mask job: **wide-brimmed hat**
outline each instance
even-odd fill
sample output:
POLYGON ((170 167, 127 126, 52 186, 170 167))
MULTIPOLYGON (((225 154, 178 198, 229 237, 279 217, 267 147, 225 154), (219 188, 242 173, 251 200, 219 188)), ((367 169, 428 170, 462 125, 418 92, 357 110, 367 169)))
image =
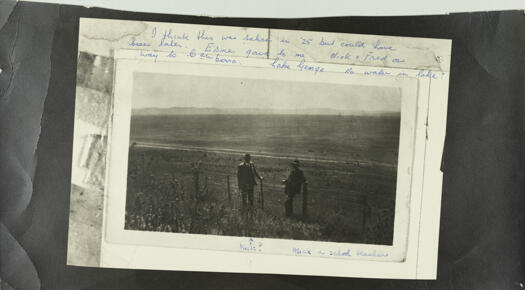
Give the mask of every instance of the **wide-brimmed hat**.
POLYGON ((300 166, 300 163, 298 159, 295 159, 292 163, 291 161, 291 165, 298 166, 300 166))

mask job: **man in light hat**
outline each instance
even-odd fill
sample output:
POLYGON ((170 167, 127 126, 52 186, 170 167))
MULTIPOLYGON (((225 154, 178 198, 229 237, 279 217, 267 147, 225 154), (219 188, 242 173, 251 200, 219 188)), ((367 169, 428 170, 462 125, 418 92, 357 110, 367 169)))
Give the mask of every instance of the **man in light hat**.
POLYGON ((256 179, 262 180, 263 179, 258 173, 253 162, 251 162, 251 154, 246 153, 244 157, 244 161, 238 165, 237 171, 237 175, 238 187, 241 194, 243 205, 244 206, 248 205, 253 206, 254 200, 254 188, 257 184, 256 179))
POLYGON ((285 215, 289 217, 293 215, 293 197, 296 195, 301 193, 302 186, 307 182, 303 172, 299 167, 300 165, 299 160, 295 159, 291 164, 292 169, 287 179, 282 182, 285 184, 285 194, 287 195, 287 199, 285 202, 285 215))

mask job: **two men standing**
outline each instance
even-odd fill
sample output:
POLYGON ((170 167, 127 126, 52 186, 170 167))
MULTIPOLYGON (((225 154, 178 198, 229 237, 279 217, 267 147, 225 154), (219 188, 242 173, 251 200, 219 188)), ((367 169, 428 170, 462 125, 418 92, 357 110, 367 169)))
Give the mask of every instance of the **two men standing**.
MULTIPOLYGON (((238 165, 237 170, 237 178, 239 190, 241 193, 243 206, 249 205, 253 207, 254 193, 254 188, 257 184, 256 179, 263 180, 263 179, 258 173, 253 162, 251 160, 251 156, 247 153, 244 157, 244 162, 238 165)), ((293 199, 295 195, 300 194, 304 184, 306 184, 306 179, 302 170, 299 168, 300 164, 296 158, 291 164, 291 170, 288 177, 282 182, 285 186, 285 193, 287 197, 285 204, 285 216, 293 216, 293 199)))

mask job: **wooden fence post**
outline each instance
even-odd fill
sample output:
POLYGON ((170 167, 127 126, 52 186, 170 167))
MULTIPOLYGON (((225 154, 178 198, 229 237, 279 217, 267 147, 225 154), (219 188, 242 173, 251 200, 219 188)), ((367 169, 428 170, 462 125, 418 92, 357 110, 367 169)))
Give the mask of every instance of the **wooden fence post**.
POLYGON ((194 170, 195 191, 195 198, 198 199, 199 197, 199 170, 197 169, 194 170))
POLYGON ((261 209, 265 210, 264 209, 264 197, 263 184, 263 180, 260 180, 260 193, 261 209))
POLYGON ((309 184, 305 183, 303 185, 303 191, 302 206, 302 210, 303 218, 307 218, 308 214, 307 208, 308 198, 308 185, 309 184))
POLYGON ((231 202, 231 194, 230 181, 230 177, 231 176, 227 175, 227 188, 228 200, 230 204, 231 202))
POLYGON ((209 192, 208 187, 208 176, 205 176, 205 190, 207 196, 209 192))

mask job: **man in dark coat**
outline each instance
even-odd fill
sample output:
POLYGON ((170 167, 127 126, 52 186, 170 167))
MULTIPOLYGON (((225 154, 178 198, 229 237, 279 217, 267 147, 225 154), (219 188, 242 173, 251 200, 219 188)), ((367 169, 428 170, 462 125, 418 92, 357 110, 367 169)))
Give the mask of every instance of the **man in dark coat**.
POLYGON ((285 202, 285 216, 293 216, 293 197, 296 195, 301 193, 302 186, 307 182, 303 172, 299 167, 301 165, 297 159, 291 163, 292 169, 287 179, 282 182, 285 184, 285 194, 287 195, 287 199, 285 202))
POLYGON ((243 206, 249 205, 252 206, 254 198, 254 188, 257 184, 256 179, 262 180, 263 179, 258 173, 253 162, 251 162, 251 155, 247 153, 244 157, 244 161, 238 165, 237 172, 237 178, 239 190, 241 193, 242 198, 243 206))

